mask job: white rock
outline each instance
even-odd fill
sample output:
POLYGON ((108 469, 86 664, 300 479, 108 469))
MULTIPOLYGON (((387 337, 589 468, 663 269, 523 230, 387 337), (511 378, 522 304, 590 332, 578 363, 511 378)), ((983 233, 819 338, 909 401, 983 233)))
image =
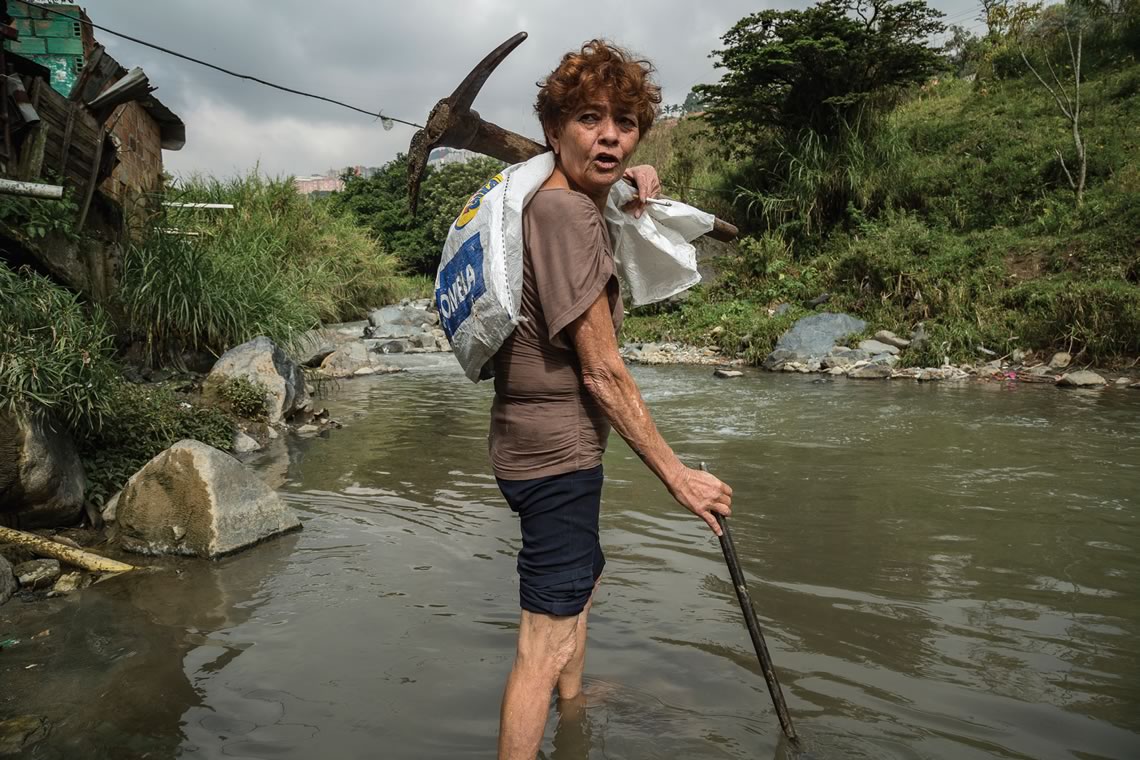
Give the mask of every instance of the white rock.
POLYGON ((1072 360, 1072 358, 1070 354, 1066 352, 1056 352, 1049 361, 1049 366, 1054 369, 1062 369, 1068 367, 1072 360))
POLYGON ((323 361, 320 368, 321 373, 329 377, 338 378, 350 377, 359 369, 370 366, 372 361, 370 353, 364 343, 358 342, 353 342, 340 347, 323 361))
POLYGON ((714 371, 714 377, 725 379, 742 377, 744 373, 737 370, 718 369, 714 371))
POLYGON ((185 439, 162 452, 132 476, 123 490, 118 505, 119 540, 124 549, 143 554, 175 554, 213 558, 234 552, 274 535, 301 527, 294 512, 260 479, 231 456, 200 442, 185 439))
POLYGON ((239 431, 235 433, 232 446, 235 453, 247 453, 257 451, 262 448, 256 439, 243 432, 239 431))
POLYGON ((875 340, 864 340, 859 343, 858 348, 874 355, 886 353, 893 354, 899 353, 899 347, 875 340))
POLYGON ((1093 372, 1086 370, 1080 370, 1071 373, 1067 373, 1061 376, 1057 381, 1057 385, 1061 387, 1098 387, 1106 385, 1104 378, 1093 372))
POLYGON ((908 347, 911 341, 900 337, 891 331, 887 330, 880 330, 875 334, 874 339, 880 342, 900 349, 908 347))
POLYGON ((270 424, 276 424, 304 406, 309 400, 303 373, 300 367, 267 337, 262 336, 226 351, 217 361, 203 385, 204 393, 213 396, 227 379, 240 377, 261 384, 266 388, 266 406, 270 424))
POLYGON ((106 501, 101 512, 102 519, 107 523, 112 523, 116 521, 117 513, 117 505, 122 491, 118 491, 106 501))

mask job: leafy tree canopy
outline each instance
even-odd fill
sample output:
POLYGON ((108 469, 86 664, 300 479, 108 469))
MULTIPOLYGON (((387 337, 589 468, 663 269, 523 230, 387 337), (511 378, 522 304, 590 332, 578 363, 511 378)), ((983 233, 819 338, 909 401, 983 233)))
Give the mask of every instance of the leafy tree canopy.
POLYGON ((379 238, 386 251, 397 256, 410 273, 434 274, 449 227, 472 194, 503 167, 502 162, 482 156, 468 162, 426 167, 417 213, 414 219, 408 209, 407 186, 408 161, 406 154, 400 154, 373 177, 347 176, 344 191, 331 196, 328 201, 338 210, 349 210, 379 238))
POLYGON ((765 10, 745 17, 722 37, 725 48, 714 53, 725 72, 720 83, 695 87, 698 96, 705 97, 711 122, 745 151, 758 138, 758 129, 769 128, 791 137, 809 129, 825 139, 838 136, 861 121, 867 109, 890 107, 904 87, 925 81, 941 67, 939 50, 929 42, 932 36, 943 31, 942 14, 922 0, 824 0, 804 10, 765 10))

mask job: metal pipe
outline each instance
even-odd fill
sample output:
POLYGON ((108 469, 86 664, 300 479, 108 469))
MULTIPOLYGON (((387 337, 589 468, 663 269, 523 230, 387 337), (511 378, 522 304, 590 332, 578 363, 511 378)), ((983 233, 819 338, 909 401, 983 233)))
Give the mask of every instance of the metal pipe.
POLYGON ((62 198, 64 190, 62 186, 12 180, 8 179, 0 179, 0 194, 41 198, 45 199, 58 200, 62 198))

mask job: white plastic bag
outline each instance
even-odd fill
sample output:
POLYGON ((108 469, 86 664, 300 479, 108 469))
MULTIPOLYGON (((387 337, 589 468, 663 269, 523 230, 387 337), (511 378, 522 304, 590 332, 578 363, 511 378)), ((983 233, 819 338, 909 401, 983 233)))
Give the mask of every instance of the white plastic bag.
MULTIPOLYGON (((437 272, 435 297, 443 328, 467 377, 475 382, 491 377, 490 360, 518 323, 518 307, 521 297, 523 257, 522 219, 525 206, 554 170, 554 153, 548 152, 502 170, 473 195, 450 228, 437 272)), ((672 200, 670 206, 651 204, 639 220, 619 209, 636 191, 621 181, 612 188, 605 213, 619 273, 637 306, 670 297, 698 282, 694 247, 688 242, 713 228, 713 216, 672 200)))
POLYGON ((715 216, 677 201, 669 201, 670 205, 648 204, 640 219, 620 209, 638 192, 626 182, 618 182, 612 188, 607 203, 605 215, 619 272, 636 307, 663 300, 696 285, 701 279, 697 270, 695 249, 691 241, 713 229, 715 216))

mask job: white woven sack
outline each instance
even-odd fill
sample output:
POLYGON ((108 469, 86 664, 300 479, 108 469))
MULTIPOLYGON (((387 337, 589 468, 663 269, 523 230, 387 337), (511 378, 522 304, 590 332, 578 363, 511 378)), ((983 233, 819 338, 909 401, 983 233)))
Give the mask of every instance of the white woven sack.
MULTIPOLYGON (((522 219, 525 206, 554 170, 554 153, 548 152, 507 168, 487 182, 472 196, 450 229, 436 275, 435 297, 443 328, 467 377, 475 382, 492 376, 490 360, 518 323, 518 306, 521 298, 523 257, 522 219)), ((605 212, 618 270, 636 306, 665 299, 699 282, 695 251, 690 241, 712 229, 714 216, 673 200, 667 205, 650 204, 639 220, 619 209, 636 193, 630 186, 621 181, 612 188, 605 212)))
POLYGON ((450 228, 437 272, 435 297, 443 328, 467 377, 475 382, 492 376, 487 364, 517 324, 522 282, 522 213, 527 203, 554 170, 554 154, 547 152, 525 162, 508 167, 490 180, 474 194, 450 228))

